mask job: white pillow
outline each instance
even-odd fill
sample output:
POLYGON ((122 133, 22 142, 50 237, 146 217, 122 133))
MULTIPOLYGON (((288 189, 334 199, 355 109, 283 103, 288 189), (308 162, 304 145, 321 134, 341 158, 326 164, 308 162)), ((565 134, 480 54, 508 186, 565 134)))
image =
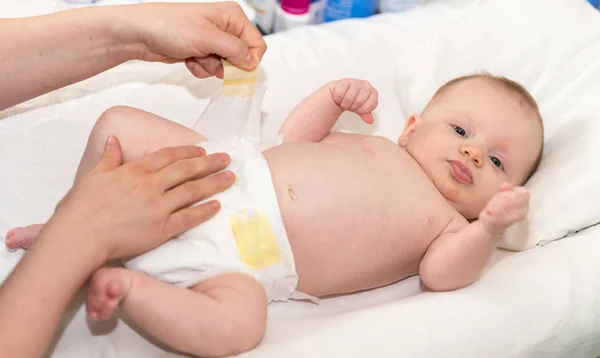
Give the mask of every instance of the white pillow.
POLYGON ((583 0, 490 0, 473 6, 444 30, 430 35, 419 49, 411 50, 414 56, 400 60, 397 67, 398 91, 402 108, 409 113, 420 113, 437 88, 452 78, 482 70, 518 81, 530 91, 539 104, 545 127, 545 149, 540 167, 527 184, 532 196, 528 222, 511 227, 500 247, 513 250, 523 250, 557 240, 600 222, 600 162, 597 157, 600 152, 600 40, 600 13, 583 0), (481 19, 486 19, 489 27, 476 31, 472 29, 482 29, 481 19))

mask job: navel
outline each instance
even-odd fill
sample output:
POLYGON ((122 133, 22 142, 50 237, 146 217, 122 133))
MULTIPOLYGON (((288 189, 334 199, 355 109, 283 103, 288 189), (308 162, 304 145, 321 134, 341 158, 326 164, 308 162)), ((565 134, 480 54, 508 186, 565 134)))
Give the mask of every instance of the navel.
POLYGON ((289 190, 288 188, 288 193, 289 197, 292 201, 296 201, 297 200, 297 196, 295 192, 290 188, 289 190))

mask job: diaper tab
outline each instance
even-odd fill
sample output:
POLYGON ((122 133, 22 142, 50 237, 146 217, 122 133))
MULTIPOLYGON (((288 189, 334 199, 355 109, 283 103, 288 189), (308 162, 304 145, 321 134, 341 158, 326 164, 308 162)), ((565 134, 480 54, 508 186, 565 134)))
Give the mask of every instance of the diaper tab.
POLYGON ((192 127, 195 131, 203 135, 210 141, 223 141, 242 138, 248 138, 253 143, 261 143, 261 106, 263 97, 266 91, 266 86, 262 83, 257 83, 258 68, 253 71, 245 71, 234 66, 226 60, 222 60, 224 75, 222 88, 212 96, 207 107, 192 127))
POLYGON ((237 96, 242 97, 253 97, 255 86, 257 82, 257 69, 250 71, 245 71, 234 66, 226 60, 221 60, 224 72, 223 81, 223 95, 227 97, 233 97, 237 96))

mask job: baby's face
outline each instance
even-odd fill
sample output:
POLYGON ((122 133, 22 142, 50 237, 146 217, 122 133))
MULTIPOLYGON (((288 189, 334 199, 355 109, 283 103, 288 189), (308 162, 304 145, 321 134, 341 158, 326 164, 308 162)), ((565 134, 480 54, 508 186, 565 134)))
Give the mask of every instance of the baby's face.
POLYGON ((399 141, 420 165, 444 197, 467 219, 477 218, 491 198, 498 192, 502 182, 508 182, 514 185, 523 185, 534 165, 542 146, 542 128, 533 110, 521 103, 520 97, 499 85, 477 77, 457 83, 441 94, 425 111, 421 117, 413 116, 408 120, 405 130, 399 141))

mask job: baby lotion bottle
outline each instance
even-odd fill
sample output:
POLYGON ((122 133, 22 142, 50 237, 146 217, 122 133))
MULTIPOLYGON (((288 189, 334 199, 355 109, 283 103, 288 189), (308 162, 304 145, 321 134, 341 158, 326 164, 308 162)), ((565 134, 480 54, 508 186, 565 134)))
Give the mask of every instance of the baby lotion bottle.
POLYGON ((298 27, 312 24, 314 22, 313 15, 309 12, 310 0, 281 0, 281 6, 276 10, 275 27, 275 32, 287 30, 298 27))
POLYGON ((375 14, 377 9, 378 0, 327 0, 324 10, 324 22, 328 22, 350 18, 362 18, 371 16, 375 14))

